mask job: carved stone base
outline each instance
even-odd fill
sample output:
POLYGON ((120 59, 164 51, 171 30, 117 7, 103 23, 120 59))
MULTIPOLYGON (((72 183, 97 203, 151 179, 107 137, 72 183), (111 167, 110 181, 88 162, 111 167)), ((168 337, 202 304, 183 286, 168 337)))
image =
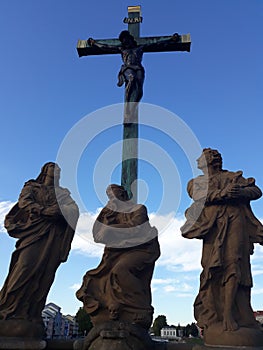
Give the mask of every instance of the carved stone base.
POLYGON ((77 350, 143 350, 152 350, 154 346, 153 342, 146 329, 143 329, 142 327, 128 323, 116 321, 110 321, 96 326, 91 330, 86 338, 82 342, 77 340, 74 344, 74 349, 77 350))
POLYGON ((44 326, 42 323, 34 323, 26 320, 18 319, 10 319, 8 320, 0 320, 0 337, 5 337, 3 338, 11 337, 24 339, 25 338, 30 338, 39 340, 43 339, 45 335, 44 326))
POLYGON ((200 345, 196 345, 191 349, 194 350, 263 350, 263 347, 255 347, 237 346, 212 346, 200 345))
POLYGON ((222 348, 222 346, 231 347, 247 347, 258 348, 263 347, 263 331, 259 327, 251 328, 241 327, 235 331, 224 331, 222 328, 222 324, 214 324, 204 331, 204 341, 206 346, 213 346, 211 347, 217 346, 222 348))
POLYGON ((43 340, 37 340, 28 338, 10 337, 0 337, 0 349, 1 349, 24 350, 22 349, 28 350, 32 349, 33 350, 41 350, 46 348, 46 342, 43 340))
MULTIPOLYGON (((135 304, 133 308, 129 307, 123 307, 120 311, 118 310, 119 315, 118 318, 124 322, 132 324, 136 324, 141 327, 149 329, 152 323, 153 311, 152 309, 146 310, 137 310, 135 304)), ((111 312, 107 308, 103 309, 101 308, 98 312, 90 315, 93 325, 99 325, 109 321, 109 320, 113 320, 115 319, 111 318, 111 312)))

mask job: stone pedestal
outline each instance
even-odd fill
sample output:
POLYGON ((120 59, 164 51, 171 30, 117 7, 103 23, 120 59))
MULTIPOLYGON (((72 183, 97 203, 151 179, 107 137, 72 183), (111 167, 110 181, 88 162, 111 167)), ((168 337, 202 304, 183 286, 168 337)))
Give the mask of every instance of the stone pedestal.
POLYGON ((8 338, 9 337, 13 338, 28 339, 28 338, 36 340, 42 340, 45 336, 44 324, 42 322, 40 323, 36 323, 29 321, 21 319, 10 319, 8 320, 0 320, 0 337, 8 338))
POLYGON ((42 340, 37 340, 29 338, 11 337, 0 337, 0 349, 21 350, 38 350, 45 349, 46 347, 46 342, 42 340))
POLYGON ((223 330, 221 323, 211 325, 208 329, 204 329, 204 342, 206 346, 211 347, 234 347, 259 348, 263 348, 263 333, 262 329, 257 326, 249 328, 247 327, 241 327, 234 331, 227 331, 223 330))
POLYGON ((193 348, 193 350, 263 350, 263 346, 261 347, 255 347, 237 346, 213 346, 199 345, 195 345, 193 348))
POLYGON ((96 326, 91 330, 86 338, 82 341, 76 341, 74 344, 74 350, 141 350, 151 350, 154 348, 154 344, 146 329, 143 329, 142 327, 128 323, 116 321, 110 321, 96 326))
POLYGON ((70 339, 48 339, 46 340, 47 344, 46 349, 49 350, 73 350, 73 345, 76 340, 70 339))
POLYGON ((16 350, 25 349, 33 349, 37 350, 46 348, 46 342, 42 340, 45 336, 44 325, 41 323, 36 323, 25 320, 19 319, 10 319, 8 320, 0 320, 0 349, 18 349, 16 350))

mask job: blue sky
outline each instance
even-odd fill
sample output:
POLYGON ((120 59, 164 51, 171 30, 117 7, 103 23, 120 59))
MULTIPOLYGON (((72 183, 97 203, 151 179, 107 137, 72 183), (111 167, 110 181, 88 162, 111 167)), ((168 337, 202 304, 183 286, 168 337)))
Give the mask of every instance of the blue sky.
MULTIPOLYGON (((259 0, 184 1, 170 0, 163 2, 141 0, 142 16, 141 36, 180 34, 190 33, 192 40, 191 53, 182 52, 145 54, 143 61, 146 72, 143 101, 147 112, 141 114, 142 126, 139 134, 143 140, 139 173, 142 184, 140 199, 147 205, 150 216, 161 232, 160 237, 162 255, 157 264, 152 285, 155 315, 165 314, 169 324, 193 322, 192 304, 197 293, 200 268, 201 243, 181 238, 179 228, 183 222, 183 212, 190 203, 186 190, 186 183, 197 171, 192 162, 202 147, 217 148, 222 154, 225 168, 232 170, 242 169, 246 177, 254 176, 259 187, 263 188, 262 142, 262 94, 263 90, 262 43, 263 2, 259 0), (182 121, 187 136, 174 129, 173 120, 182 121), (153 104, 159 114, 147 115, 153 104)), ((0 71, 1 154, 0 185, 0 212, 2 220, 11 204, 15 202, 25 181, 36 177, 45 162, 59 159, 68 138, 83 124, 83 147, 78 154, 75 183, 67 180, 67 164, 62 169, 62 186, 77 187, 76 197, 83 213, 68 262, 60 267, 48 299, 62 307, 62 312, 74 314, 81 305, 73 295, 85 272, 98 264, 103 249, 93 244, 90 234, 97 210, 105 204, 104 188, 107 182, 119 182, 121 150, 121 113, 112 114, 112 106, 123 102, 123 89, 116 86, 117 74, 122 61, 118 55, 111 55, 79 58, 76 49, 77 39, 98 38, 115 38, 127 26, 121 22, 127 14, 127 5, 138 5, 124 0, 90 2, 82 0, 73 1, 51 0, 3 0, 1 4, 0 37, 2 48, 0 71)), ((257 247, 252 262, 254 277, 254 290, 252 294, 252 304, 255 309, 263 309, 262 301, 263 287, 261 260, 263 256, 263 247, 257 247)), ((15 242, 2 230, 0 236, 0 284, 4 283, 15 242)), ((263 220, 263 198, 252 204, 256 216, 263 220)), ((76 153, 77 136, 65 160, 72 160, 76 153)))

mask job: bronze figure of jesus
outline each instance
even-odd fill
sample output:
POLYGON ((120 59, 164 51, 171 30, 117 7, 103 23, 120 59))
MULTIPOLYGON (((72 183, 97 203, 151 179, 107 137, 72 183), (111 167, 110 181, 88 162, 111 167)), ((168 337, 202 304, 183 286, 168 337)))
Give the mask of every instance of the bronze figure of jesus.
POLYGON ((145 75, 145 71, 142 65, 143 52, 149 47, 160 46, 164 48, 166 43, 177 42, 180 38, 178 34, 175 34, 156 43, 146 43, 139 46, 134 38, 127 29, 120 33, 119 38, 120 44, 119 46, 99 43, 92 38, 88 39, 88 43, 90 46, 94 46, 108 53, 120 53, 122 58, 123 63, 119 72, 117 85, 121 87, 125 82, 125 97, 124 120, 124 124, 129 124, 137 121, 136 120, 138 105, 143 95, 143 86, 145 75))

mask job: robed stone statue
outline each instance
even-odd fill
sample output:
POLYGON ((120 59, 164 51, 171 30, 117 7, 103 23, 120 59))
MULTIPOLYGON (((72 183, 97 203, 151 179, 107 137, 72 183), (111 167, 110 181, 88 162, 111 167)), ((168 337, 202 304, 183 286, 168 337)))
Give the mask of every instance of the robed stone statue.
POLYGON ((195 238, 203 240, 203 247, 201 264, 203 269, 200 278, 200 289, 194 304, 194 314, 199 326, 204 329, 204 335, 205 343, 209 345, 242 346, 263 346, 263 335, 256 322, 250 302, 252 283, 250 256, 253 252, 255 242, 263 245, 263 226, 253 213, 250 206, 250 201, 260 198, 262 194, 261 190, 256 186, 254 178, 244 178, 241 171, 233 172, 222 169, 222 156, 217 150, 206 148, 197 160, 198 168, 202 170, 203 174, 190 181, 187 188, 189 196, 195 201, 186 212, 186 222, 181 229, 183 237, 191 239, 195 238))
POLYGON ((12 255, 8 274, 0 294, 0 336, 27 337, 40 337, 44 335, 44 327, 41 315, 50 288, 54 280, 56 271, 60 264, 66 261, 70 250, 79 213, 78 207, 71 197, 68 190, 59 186, 60 170, 59 166, 52 161, 44 165, 39 176, 26 182, 20 194, 18 201, 5 218, 5 226, 9 235, 17 239, 16 248, 12 255))
MULTIPOLYGON (((127 192, 121 185, 110 185, 106 190, 109 200, 98 216, 93 227, 93 234, 95 242, 105 244, 104 254, 98 267, 87 272, 83 279, 82 287, 77 291, 77 298, 83 302, 85 309, 90 316, 95 327, 92 333, 88 335, 84 349, 89 349, 90 342, 94 342, 94 338, 99 337, 101 329, 109 328, 109 332, 113 338, 126 332, 128 334, 134 332, 134 326, 138 333, 136 338, 145 337, 147 342, 148 330, 152 323, 153 311, 150 286, 155 263, 160 254, 157 228, 150 226, 146 207, 141 204, 135 204, 129 200, 127 192), (142 329, 143 336, 139 335, 142 329)), ((137 344, 138 349, 142 348, 137 344)), ((115 349, 111 342, 111 347, 115 349)), ((125 349, 127 344, 123 345, 125 349)))

